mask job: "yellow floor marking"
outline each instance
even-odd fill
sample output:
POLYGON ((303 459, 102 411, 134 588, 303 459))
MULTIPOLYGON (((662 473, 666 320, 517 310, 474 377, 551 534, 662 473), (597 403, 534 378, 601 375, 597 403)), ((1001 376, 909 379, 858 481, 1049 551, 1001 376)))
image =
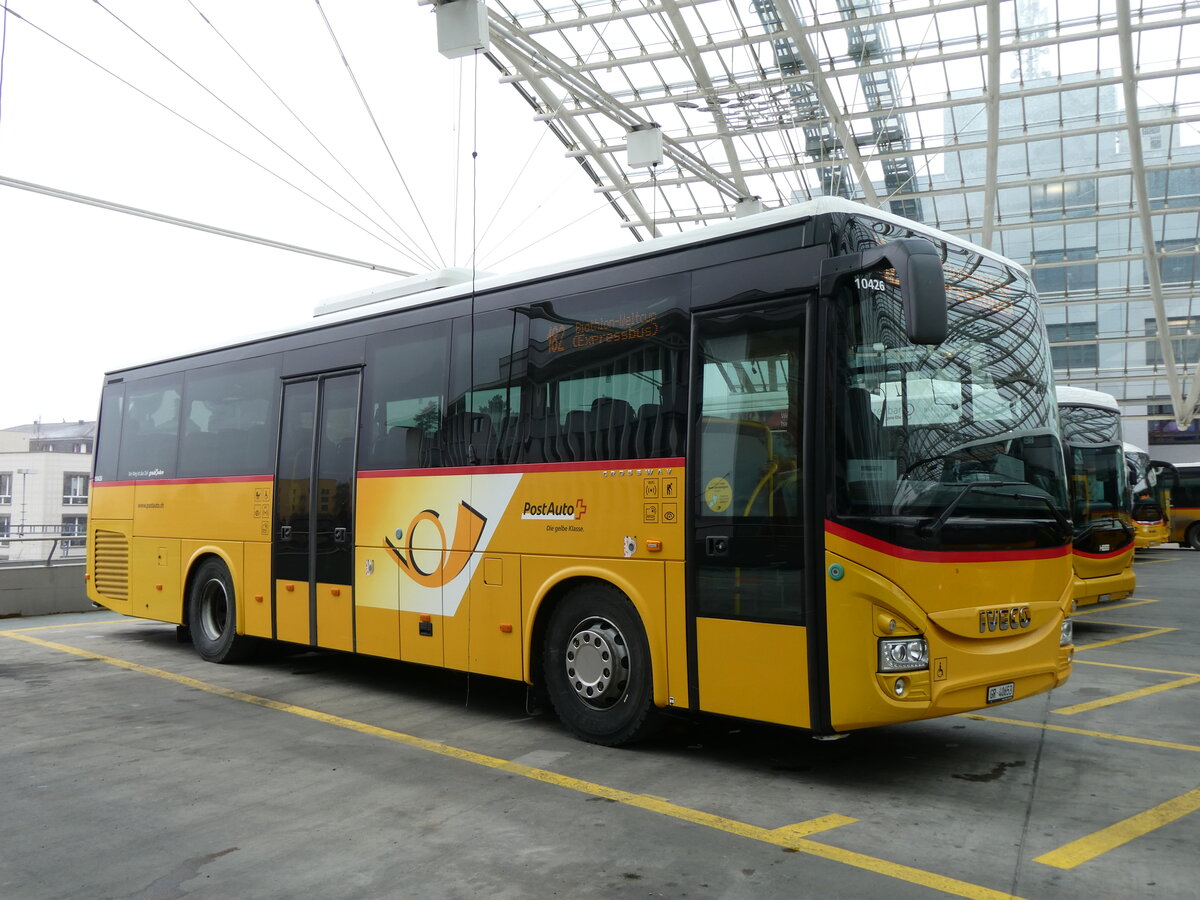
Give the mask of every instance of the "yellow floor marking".
POLYGON ((58 624, 33 626, 13 629, 6 629, 5 633, 26 633, 36 631, 88 627, 121 623, 129 623, 130 619, 123 617, 107 619, 98 619, 94 621, 84 621, 58 624))
POLYGON ((1124 669, 1141 672, 1189 677, 1195 676, 1200 677, 1200 673, 1158 669, 1105 662, 1089 660, 1076 660, 1076 664, 1124 669))
POLYGON ((1134 565, 1139 566, 1172 562, 1178 562, 1180 557, 1171 557, 1173 558, 1168 558, 1153 560, 1144 560, 1139 562, 1135 558, 1134 565))
POLYGON ((1200 676, 1190 676, 1171 682, 1150 686, 1095 700, 1053 710, 1052 712, 1063 715, 1072 715, 1148 696, 1156 693, 1190 685, 1200 683, 1200 676))
POLYGON ((1034 861, 1062 869, 1071 869, 1200 809, 1200 787, 1185 794, 1066 845, 1060 848, 1037 857, 1034 861))
MULTIPOLYGON (((1162 627, 1151 629, 1141 633, 1083 645, 1076 645, 1076 651, 1090 650, 1119 644, 1139 639, 1156 636, 1178 630, 1172 627, 1162 627)), ((1144 626, 1121 626, 1125 627, 1146 627, 1144 626)))
POLYGON ((1181 750, 1200 753, 1200 746, 1113 734, 1065 726, 971 713, 960 713, 961 717, 980 721, 1034 728, 1062 733, 1072 734, 1165 749, 1181 750))
POLYGON ((581 793, 603 798, 664 816, 843 864, 884 876, 972 900, 1020 900, 1009 893, 806 839, 794 830, 811 829, 810 834, 847 823, 846 817, 828 816, 778 829, 769 829, 678 805, 662 799, 626 791, 486 755, 310 709, 245 693, 163 670, 18 633, 0 631, 0 636, 106 663, 124 669, 152 676, 218 696, 298 716, 351 731, 380 738, 420 750, 581 793))
POLYGON ((785 826, 775 829, 774 833, 784 836, 789 836, 793 838, 803 838, 818 833, 858 822, 858 819, 835 814, 831 814, 806 821, 785 826))
POLYGON ((1114 603, 1110 603, 1091 605, 1082 610, 1078 610, 1072 614, 1073 619, 1075 617, 1089 615, 1106 612, 1127 610, 1141 605, 1157 603, 1161 601, 1147 598, 1134 601, 1118 601, 1114 603))

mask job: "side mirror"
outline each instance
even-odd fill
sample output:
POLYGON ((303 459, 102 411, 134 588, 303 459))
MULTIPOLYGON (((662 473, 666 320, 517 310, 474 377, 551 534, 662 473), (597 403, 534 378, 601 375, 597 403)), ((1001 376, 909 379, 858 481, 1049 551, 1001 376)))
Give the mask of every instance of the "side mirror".
POLYGON ((820 287, 822 295, 831 296, 842 279, 887 266, 895 269, 899 282, 907 337, 913 344, 941 344, 947 336, 947 301, 941 257, 932 243, 922 238, 901 238, 861 252, 822 260, 820 287))

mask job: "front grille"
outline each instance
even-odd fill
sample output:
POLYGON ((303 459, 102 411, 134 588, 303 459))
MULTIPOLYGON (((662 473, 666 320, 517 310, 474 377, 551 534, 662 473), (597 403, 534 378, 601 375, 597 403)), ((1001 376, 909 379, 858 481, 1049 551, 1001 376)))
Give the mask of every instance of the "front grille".
POLYGON ((115 600, 127 600, 129 591, 129 548, 128 539, 123 533, 101 530, 96 530, 93 543, 94 551, 93 568, 95 589, 100 595, 115 600))

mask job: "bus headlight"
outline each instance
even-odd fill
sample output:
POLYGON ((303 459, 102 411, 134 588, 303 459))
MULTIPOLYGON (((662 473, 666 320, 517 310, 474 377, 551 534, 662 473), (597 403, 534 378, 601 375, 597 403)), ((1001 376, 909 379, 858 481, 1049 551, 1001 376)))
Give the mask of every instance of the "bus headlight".
POLYGON ((922 638, 882 638, 879 643, 879 672, 896 672, 923 669, 928 667, 929 658, 927 641, 922 638))
POLYGON ((1061 623, 1060 636, 1060 646, 1068 646, 1073 644, 1073 620, 1069 617, 1065 617, 1061 623))

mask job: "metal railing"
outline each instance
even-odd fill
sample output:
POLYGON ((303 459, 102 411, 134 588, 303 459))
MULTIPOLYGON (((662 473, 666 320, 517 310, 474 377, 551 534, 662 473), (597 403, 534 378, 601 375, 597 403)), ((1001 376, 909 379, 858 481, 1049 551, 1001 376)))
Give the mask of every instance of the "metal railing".
POLYGON ((0 532, 0 566, 24 564, 35 562, 48 566, 61 562, 83 562, 86 557, 86 531, 80 531, 75 526, 59 524, 53 525, 23 525, 10 525, 0 532), (34 544, 49 543, 49 551, 43 555, 39 552, 28 555, 20 553, 13 557, 13 544, 34 544))

